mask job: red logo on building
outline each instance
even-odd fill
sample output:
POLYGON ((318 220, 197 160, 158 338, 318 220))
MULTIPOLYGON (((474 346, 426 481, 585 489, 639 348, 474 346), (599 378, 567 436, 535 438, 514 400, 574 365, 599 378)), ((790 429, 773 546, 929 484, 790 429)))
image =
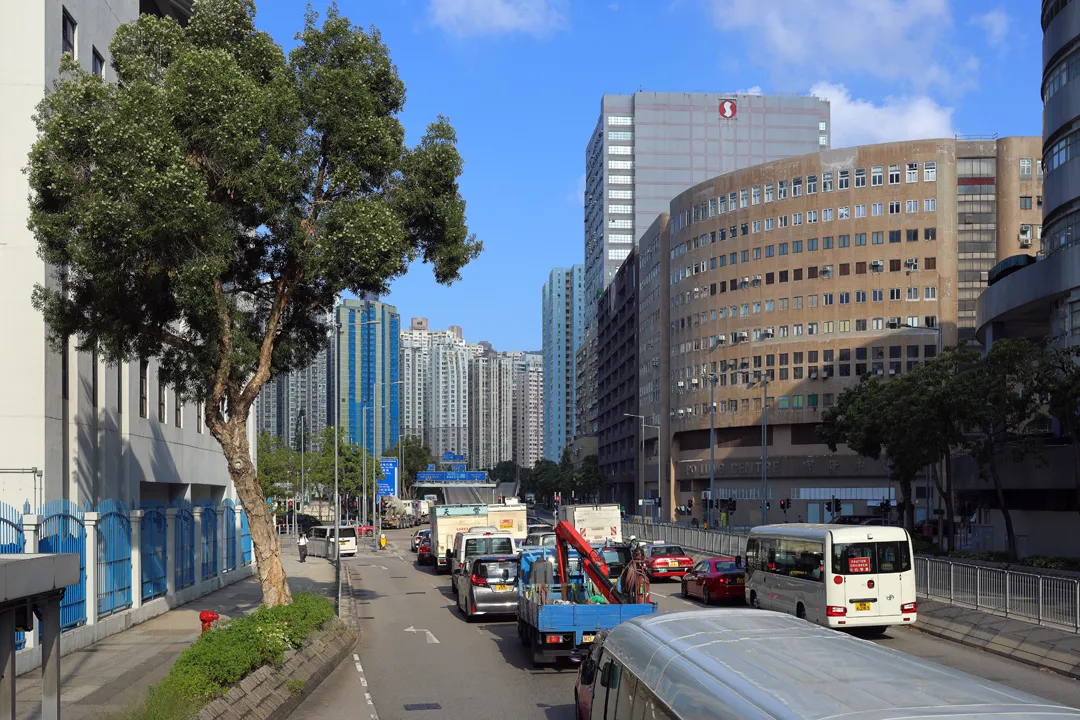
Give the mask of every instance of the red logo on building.
POLYGON ((724 100, 719 103, 719 113, 721 117, 727 119, 734 118, 737 113, 737 103, 733 100, 724 100))

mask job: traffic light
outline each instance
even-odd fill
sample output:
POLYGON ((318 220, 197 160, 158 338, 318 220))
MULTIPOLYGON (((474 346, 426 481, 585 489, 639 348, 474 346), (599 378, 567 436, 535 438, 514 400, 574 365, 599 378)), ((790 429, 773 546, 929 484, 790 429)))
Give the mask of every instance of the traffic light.
POLYGON ((290 512, 293 511, 294 507, 294 503, 291 499, 288 502, 288 509, 290 512))
POLYGON ((771 503, 770 501, 766 501, 766 509, 767 511, 771 509, 771 503))
POLYGON ((786 512, 788 509, 788 502, 785 498, 780 501, 780 507, 782 511, 786 512))
POLYGON ((694 505, 694 501, 691 497, 688 501, 688 506, 690 510, 692 510, 694 505))

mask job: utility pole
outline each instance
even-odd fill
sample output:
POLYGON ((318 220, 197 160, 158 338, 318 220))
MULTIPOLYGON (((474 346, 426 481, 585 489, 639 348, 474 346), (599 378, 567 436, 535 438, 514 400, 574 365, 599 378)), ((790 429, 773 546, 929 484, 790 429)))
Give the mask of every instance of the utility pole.
MULTIPOLYGON (((341 565, 340 542, 340 526, 341 522, 340 511, 339 476, 339 462, 340 410, 341 403, 340 394, 340 357, 342 326, 340 321, 335 323, 337 331, 337 341, 335 369, 335 398, 336 408, 335 412, 334 467, 334 482, 335 554, 337 597, 341 597, 341 565)), ((340 603, 337 610, 340 616, 340 603)))
POLYGON ((709 476, 710 480, 709 489, 709 498, 706 510, 706 517, 707 527, 712 530, 715 526, 715 514, 713 497, 715 497, 715 402, 714 395, 717 378, 716 373, 710 373, 708 377, 710 384, 710 469, 709 476))

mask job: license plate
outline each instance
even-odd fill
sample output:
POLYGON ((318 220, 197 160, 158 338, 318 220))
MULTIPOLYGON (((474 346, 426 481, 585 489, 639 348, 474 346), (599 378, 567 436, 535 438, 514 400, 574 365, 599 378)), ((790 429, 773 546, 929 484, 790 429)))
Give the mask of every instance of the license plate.
POLYGON ((855 607, 856 611, 871 611, 871 602, 856 602, 855 607))
POLYGON ((679 563, 677 562, 669 562, 667 563, 668 567, 679 567, 679 563))
POLYGON ((595 634, 583 634, 582 639, 582 643, 589 643, 594 642, 595 638, 595 634))
POLYGON ((494 587, 495 591, 500 592, 504 592, 509 590, 511 586, 505 585, 495 585, 494 587))

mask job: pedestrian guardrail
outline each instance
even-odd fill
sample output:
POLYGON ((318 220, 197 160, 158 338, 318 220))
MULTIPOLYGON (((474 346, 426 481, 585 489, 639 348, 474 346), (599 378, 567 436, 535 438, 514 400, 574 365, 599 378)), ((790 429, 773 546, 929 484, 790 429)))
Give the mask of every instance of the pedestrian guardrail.
MULTIPOLYGON (((915 563, 917 594, 926 598, 1080 633, 1080 580, 1067 577, 981 566, 934 557, 916 556, 915 563)), ((634 535, 641 539, 677 544, 706 554, 728 556, 745 555, 748 529, 725 530, 709 530, 665 523, 635 521, 623 523, 623 537, 634 535)))
MULTIPOLYGON (((96 623, 98 619, 196 584, 195 568, 200 567, 203 581, 219 575, 219 569, 234 570, 238 556, 246 566, 252 562, 246 514, 239 505, 227 500, 224 504, 205 503, 196 509, 189 501, 177 501, 169 508, 160 503, 148 503, 137 509, 128 509, 123 502, 107 499, 94 507, 59 498, 45 503, 33 514, 28 501, 21 511, 0 501, 0 553, 74 553, 80 555, 80 583, 67 587, 61 605, 61 623, 65 631, 96 623), (195 543, 196 514, 199 518, 201 542, 195 543), (229 528, 222 527, 226 521, 234 524, 229 528)), ((27 641, 22 633, 17 634, 17 649, 22 649, 27 641)))

